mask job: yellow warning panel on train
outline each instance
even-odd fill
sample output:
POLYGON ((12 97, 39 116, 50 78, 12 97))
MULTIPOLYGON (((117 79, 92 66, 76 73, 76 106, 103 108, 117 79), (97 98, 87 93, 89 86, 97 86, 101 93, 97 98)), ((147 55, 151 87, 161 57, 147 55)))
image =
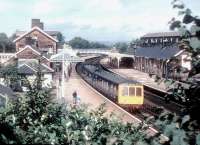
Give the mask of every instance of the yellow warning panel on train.
POLYGON ((129 84, 120 84, 118 87, 118 103, 121 104, 127 104, 127 105, 129 104, 142 105, 144 101, 144 94, 143 85, 129 84))

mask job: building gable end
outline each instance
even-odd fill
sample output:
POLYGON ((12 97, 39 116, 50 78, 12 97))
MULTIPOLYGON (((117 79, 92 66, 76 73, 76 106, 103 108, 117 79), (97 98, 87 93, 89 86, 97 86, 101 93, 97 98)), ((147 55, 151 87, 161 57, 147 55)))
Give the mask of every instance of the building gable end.
POLYGON ((58 42, 58 40, 54 38, 38 27, 33 27, 31 30, 25 33, 17 38, 13 41, 15 43, 23 38, 27 35, 33 32, 34 31, 38 31, 50 39, 56 42, 58 42))

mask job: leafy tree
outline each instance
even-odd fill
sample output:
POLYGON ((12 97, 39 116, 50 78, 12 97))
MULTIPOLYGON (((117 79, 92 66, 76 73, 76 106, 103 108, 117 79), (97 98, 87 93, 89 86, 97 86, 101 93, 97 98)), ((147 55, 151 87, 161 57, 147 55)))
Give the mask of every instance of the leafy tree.
POLYGON ((127 52, 128 46, 128 44, 124 42, 119 42, 115 44, 114 47, 119 50, 119 52, 123 53, 126 52, 127 52))
POLYGON ((18 76, 18 71, 17 67, 12 65, 8 65, 8 66, 1 68, 0 73, 0 74, 4 79, 4 83, 8 86, 12 88, 16 86, 18 81, 20 80, 18 79, 21 79, 19 75, 18 76))
POLYGON ((102 44, 98 42, 90 42, 87 40, 80 37, 77 37, 73 38, 73 39, 69 41, 69 44, 74 48, 82 49, 86 49, 95 48, 93 49, 98 48, 107 48, 109 47, 104 44, 102 44))
POLYGON ((198 96, 198 92, 200 92, 199 84, 200 82, 197 81, 192 77, 200 73, 199 69, 200 63, 199 59, 200 53, 200 36, 198 35, 200 31, 200 26, 199 22, 200 20, 197 16, 193 16, 192 12, 190 9, 186 8, 184 4, 180 1, 178 0, 174 0, 172 3, 173 7, 179 9, 179 15, 182 15, 182 20, 176 20, 174 17, 170 22, 171 26, 170 27, 172 30, 177 29, 181 32, 182 36, 182 39, 180 43, 180 47, 191 53, 192 63, 192 69, 189 74, 189 79, 188 77, 187 83, 189 84, 189 88, 186 89, 183 85, 179 84, 176 89, 172 92, 174 94, 180 94, 178 95, 178 96, 183 97, 186 102, 186 106, 193 118, 195 116, 191 114, 195 111, 200 110, 200 107, 198 107, 200 103, 199 97, 198 96), (188 30, 186 25, 190 25, 188 30), (180 89, 184 90, 184 92, 180 90, 180 89), (178 93, 183 92, 183 94, 178 93))
POLYGON ((42 144, 110 144, 130 144, 142 143, 146 142, 145 139, 146 136, 144 132, 146 130, 146 126, 140 125, 136 126, 132 124, 122 124, 117 115, 111 114, 107 119, 104 114, 106 112, 104 108, 105 104, 100 105, 96 110, 89 111, 85 105, 78 106, 71 106, 67 104, 63 103, 61 104, 51 100, 49 90, 42 88, 42 83, 40 67, 38 67, 37 77, 30 89, 26 94, 18 96, 17 102, 6 101, 5 108, 0 108, 0 144, 42 144))
POLYGON ((13 33, 9 38, 9 40, 13 42, 16 38, 17 38, 16 33, 13 33))
POLYGON ((59 32, 57 35, 58 41, 62 43, 64 43, 65 40, 63 34, 59 32))
POLYGON ((175 30, 173 29, 178 29, 182 35, 182 39, 183 38, 180 44, 180 46, 184 49, 185 49, 192 54, 192 67, 193 69, 191 70, 190 77, 196 74, 200 73, 199 67, 200 65, 199 57, 200 53, 200 19, 199 17, 194 15, 190 9, 186 8, 184 4, 179 0, 174 0, 172 3, 174 8, 178 8, 179 10, 179 15, 183 16, 182 17, 182 20, 176 20, 174 17, 170 22, 170 29, 175 30), (191 25, 191 26, 187 26, 187 25, 191 25), (187 28, 189 27, 189 29, 187 28))
POLYGON ((15 47, 14 43, 11 43, 13 42, 9 39, 5 33, 0 33, 0 51, 3 52, 14 52, 15 51, 15 47))
POLYGON ((82 49, 85 48, 90 48, 90 46, 89 41, 84 39, 80 37, 77 37, 73 38, 73 39, 69 41, 69 44, 74 48, 82 49))
MULTIPOLYGON (((168 143, 172 145, 181 144, 187 145, 192 144, 199 144, 200 140, 199 136, 200 132, 199 129, 200 119, 198 115, 197 115, 200 110, 200 102, 199 97, 200 89, 199 84, 200 82, 193 77, 200 73, 199 69, 200 63, 199 59, 200 53, 200 38, 199 34, 200 30, 199 17, 193 15, 191 10, 185 7, 185 5, 179 0, 173 0, 172 4, 173 8, 179 9, 179 15, 181 15, 183 19, 179 20, 173 17, 170 23, 170 30, 179 30, 182 35, 182 39, 179 44, 180 48, 184 49, 191 53, 192 63, 192 70, 191 70, 188 78, 185 83, 187 84, 187 88, 182 84, 175 85, 171 91, 169 96, 168 94, 167 100, 176 99, 180 102, 184 102, 185 108, 180 115, 175 115, 170 113, 166 113, 162 114, 156 122, 156 126, 158 126, 170 139, 168 143)), ((167 80, 167 82, 171 84, 175 84, 174 80, 167 80)), ((179 70, 182 71, 184 70, 179 70)))
POLYGON ((98 42, 90 42, 90 48, 106 48, 109 47, 104 44, 102 44, 98 42))

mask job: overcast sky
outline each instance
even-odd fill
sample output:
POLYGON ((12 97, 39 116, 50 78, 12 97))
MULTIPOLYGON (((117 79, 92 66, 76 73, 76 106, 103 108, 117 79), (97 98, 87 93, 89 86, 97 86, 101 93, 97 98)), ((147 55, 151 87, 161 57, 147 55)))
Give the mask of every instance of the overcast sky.
MULTIPOLYGON (((45 30, 56 30, 61 31, 64 35, 66 40, 70 40, 72 38, 76 36, 80 36, 90 40, 97 41, 128 41, 141 36, 149 32, 153 32, 168 31, 168 21, 173 17, 177 15, 176 10, 173 10, 171 4, 171 0, 0 0, 0 32, 4 32, 10 35, 16 31, 16 29, 21 30, 29 30, 31 23, 31 18, 40 18, 43 23, 44 21, 45 30)), ((187 6, 192 9, 195 14, 200 15, 200 0, 183 0, 187 6)))

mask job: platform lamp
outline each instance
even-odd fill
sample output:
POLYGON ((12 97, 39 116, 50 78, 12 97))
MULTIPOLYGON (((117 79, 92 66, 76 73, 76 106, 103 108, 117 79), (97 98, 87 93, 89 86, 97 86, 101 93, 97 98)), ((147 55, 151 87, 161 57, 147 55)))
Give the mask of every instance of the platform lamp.
POLYGON ((133 49, 134 61, 134 69, 135 67, 135 62, 136 60, 135 59, 137 46, 137 40, 135 41, 130 42, 130 48, 133 49))
POLYGON ((61 82, 62 80, 61 85, 61 97, 63 100, 64 96, 64 78, 65 80, 64 73, 64 62, 65 60, 64 53, 63 51, 62 58, 62 73, 61 82))
POLYGON ((41 61, 43 54, 43 53, 42 51, 38 58, 38 62, 36 63, 38 63, 37 72, 37 78, 38 76, 37 80, 36 84, 37 82, 37 89, 40 90, 42 89, 42 85, 40 81, 42 80, 42 76, 41 78, 42 74, 41 65, 41 61))
POLYGON ((129 43, 129 48, 134 50, 133 51, 134 57, 136 53, 136 45, 137 47, 136 42, 133 42, 133 41, 129 43))
POLYGON ((135 56, 136 55, 137 43, 135 42, 130 42, 129 46, 131 50, 132 48, 133 50, 133 55, 135 56))

